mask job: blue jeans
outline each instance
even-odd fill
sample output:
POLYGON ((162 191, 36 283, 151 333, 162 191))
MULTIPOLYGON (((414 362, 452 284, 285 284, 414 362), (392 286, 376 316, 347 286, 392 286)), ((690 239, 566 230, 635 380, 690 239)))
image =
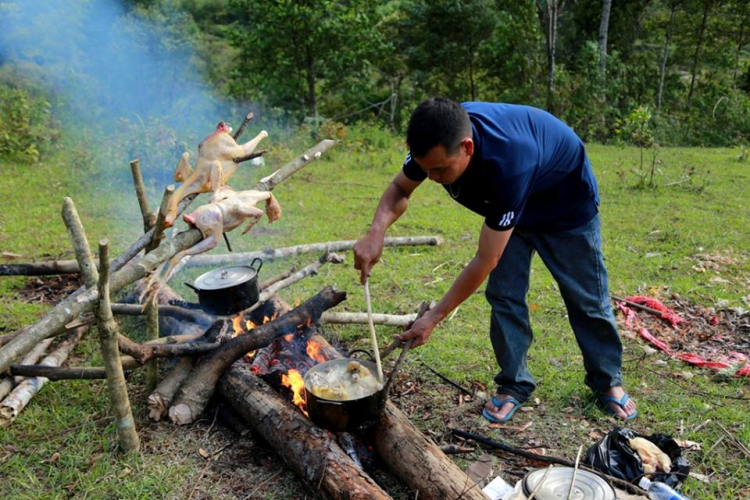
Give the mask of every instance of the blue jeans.
POLYGON ((599 216, 597 214, 590 222, 571 230, 549 233, 515 229, 497 266, 491 273, 486 290, 486 297, 492 308, 490 336, 496 358, 501 370, 495 378, 499 393, 511 395, 524 403, 537 385, 527 366, 527 353, 533 338, 526 301, 532 257, 536 251, 556 281, 567 309, 570 323, 583 356, 586 373, 585 382, 594 392, 603 392, 622 383, 622 346, 610 304, 606 270, 602 254, 599 216))

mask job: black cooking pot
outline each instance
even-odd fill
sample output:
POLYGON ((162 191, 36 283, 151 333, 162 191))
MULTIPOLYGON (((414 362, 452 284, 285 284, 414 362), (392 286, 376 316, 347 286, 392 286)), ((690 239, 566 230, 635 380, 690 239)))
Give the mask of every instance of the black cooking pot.
MULTIPOLYGON (((387 400, 387 391, 385 387, 370 395, 357 399, 343 401, 331 400, 317 396, 311 391, 308 383, 311 373, 332 370, 345 370, 347 365, 354 360, 349 358, 342 358, 328 361, 319 364, 308 370, 304 377, 307 409, 310 419, 319 426, 334 431, 351 431, 358 430, 372 426, 380 420, 387 400)), ((366 367, 377 378, 377 368, 374 363, 364 360, 355 360, 366 367)))
POLYGON ((208 272, 198 277, 193 284, 184 283, 197 293, 201 308, 209 314, 218 315, 232 315, 247 309, 258 301, 260 292, 258 282, 258 275, 263 263, 260 258, 255 258, 249 266, 237 266, 227 267, 208 272), (256 260, 259 264, 257 268, 254 267, 256 260))

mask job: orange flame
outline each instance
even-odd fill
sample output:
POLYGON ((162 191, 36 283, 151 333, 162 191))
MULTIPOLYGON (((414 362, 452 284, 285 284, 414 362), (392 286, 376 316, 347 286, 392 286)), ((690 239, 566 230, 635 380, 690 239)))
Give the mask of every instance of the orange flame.
POLYGON ((326 361, 326 357, 322 355, 321 348, 321 344, 312 340, 309 340, 306 347, 306 352, 309 357, 319 363, 326 361))
POLYGON ((302 396, 302 391, 304 388, 304 382, 300 372, 294 369, 290 369, 287 374, 282 374, 281 379, 282 385, 291 389, 293 393, 293 403, 300 408, 301 411, 307 416, 309 416, 305 408, 307 404, 302 396))

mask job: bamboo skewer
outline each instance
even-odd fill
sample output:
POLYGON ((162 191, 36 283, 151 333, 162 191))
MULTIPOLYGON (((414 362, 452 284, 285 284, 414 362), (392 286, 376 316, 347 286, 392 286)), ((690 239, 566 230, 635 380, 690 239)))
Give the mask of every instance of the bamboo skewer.
POLYGON ((366 280, 364 285, 366 305, 368 317, 368 323, 371 336, 371 340, 378 373, 378 379, 382 384, 384 381, 382 367, 378 345, 372 317, 372 311, 370 294, 369 289, 369 279, 366 280))

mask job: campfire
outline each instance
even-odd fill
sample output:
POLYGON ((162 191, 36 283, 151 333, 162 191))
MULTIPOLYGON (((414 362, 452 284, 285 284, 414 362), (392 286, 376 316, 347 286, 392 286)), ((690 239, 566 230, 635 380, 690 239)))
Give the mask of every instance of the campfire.
MULTIPOLYGON (((266 347, 248 352, 242 359, 250 365, 250 369, 255 375, 259 376, 273 387, 286 393, 288 399, 307 416, 303 377, 311 367, 331 359, 325 355, 323 345, 310 337, 316 333, 309 318, 304 324, 296 325, 297 332, 284 335, 266 347)), ((241 313, 232 318, 233 336, 244 335, 252 335, 252 330, 260 326, 241 313)), ((269 323, 279 317, 277 313, 271 316, 264 316, 261 324, 269 323)))

